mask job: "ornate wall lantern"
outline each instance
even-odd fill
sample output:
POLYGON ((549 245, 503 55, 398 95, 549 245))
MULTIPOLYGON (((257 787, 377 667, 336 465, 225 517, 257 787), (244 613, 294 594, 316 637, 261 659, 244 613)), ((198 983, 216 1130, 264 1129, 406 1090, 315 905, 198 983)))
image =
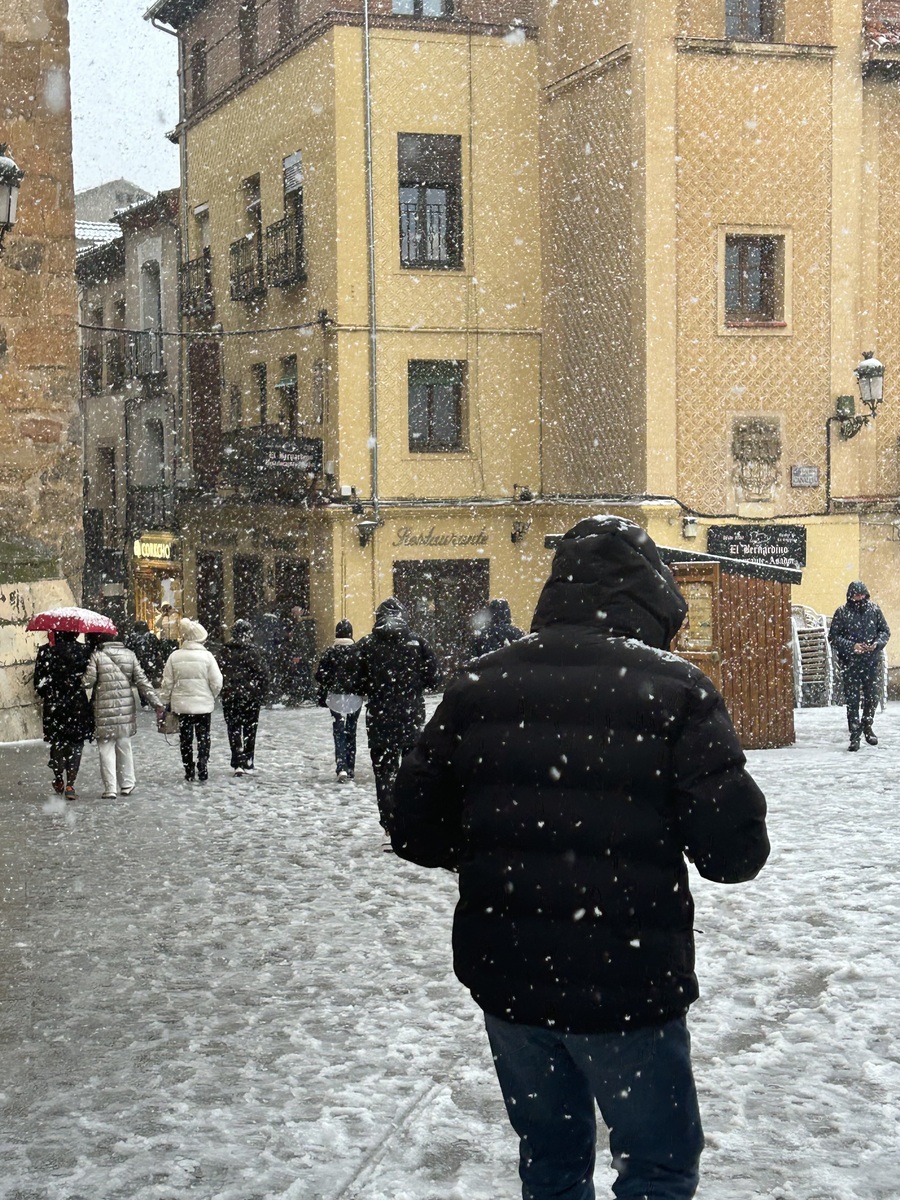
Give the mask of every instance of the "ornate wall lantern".
POLYGON ((5 234, 16 223, 18 196, 24 174, 9 154, 7 145, 0 142, 0 254, 2 254, 5 234))
POLYGON ((884 366, 875 356, 873 351, 863 352, 863 361, 855 368, 854 373, 858 382, 861 401, 864 406, 868 408, 873 418, 877 416, 877 410, 883 399, 884 366))

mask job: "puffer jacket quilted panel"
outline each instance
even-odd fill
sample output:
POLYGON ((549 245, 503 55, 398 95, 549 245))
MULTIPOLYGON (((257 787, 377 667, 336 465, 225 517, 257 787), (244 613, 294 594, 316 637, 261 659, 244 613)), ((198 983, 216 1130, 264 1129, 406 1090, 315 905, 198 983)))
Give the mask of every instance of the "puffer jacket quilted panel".
POLYGON ((222 688, 223 680, 221 672, 214 656, 201 642, 186 640, 181 649, 173 652, 166 663, 160 687, 163 702, 178 714, 200 714, 213 712, 215 700, 222 688))
POLYGON ((158 708, 161 702, 133 653, 120 642, 114 641, 106 643, 92 655, 84 676, 84 684, 89 694, 93 694, 95 728, 94 735, 96 740, 106 740, 124 736, 133 736, 136 732, 136 708, 132 689, 136 688, 141 696, 158 708))

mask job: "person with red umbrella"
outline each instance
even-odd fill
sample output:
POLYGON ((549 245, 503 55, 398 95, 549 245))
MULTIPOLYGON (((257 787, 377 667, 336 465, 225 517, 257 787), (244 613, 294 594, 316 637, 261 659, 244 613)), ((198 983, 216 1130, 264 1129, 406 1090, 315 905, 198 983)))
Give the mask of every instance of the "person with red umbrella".
POLYGON ((60 631, 47 634, 53 640, 39 648, 34 673, 34 687, 42 702, 43 740, 50 744, 49 765, 53 773, 53 790, 71 800, 77 799, 75 784, 81 761, 85 740, 93 740, 93 716, 82 681, 90 654, 89 648, 77 640, 78 634, 74 631, 60 631))
POLYGON ((116 628, 109 618, 92 610, 74 606, 62 606, 38 613, 27 623, 26 632, 42 631, 48 633, 49 643, 39 649, 34 672, 34 686, 43 704, 43 736, 50 746, 50 766, 53 773, 53 789, 68 799, 77 799, 75 785, 85 740, 92 740, 94 725, 92 709, 84 690, 82 678, 90 657, 90 648, 76 641, 79 634, 116 633, 116 628))

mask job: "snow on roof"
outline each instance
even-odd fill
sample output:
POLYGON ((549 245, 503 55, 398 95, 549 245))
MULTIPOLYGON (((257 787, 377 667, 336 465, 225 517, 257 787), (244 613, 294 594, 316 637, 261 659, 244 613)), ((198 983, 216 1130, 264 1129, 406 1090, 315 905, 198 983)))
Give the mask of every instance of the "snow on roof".
POLYGON ((76 239, 80 241, 88 241, 96 245, 101 245, 109 243, 121 235, 121 230, 118 224, 111 222, 92 222, 75 220, 75 231, 76 239))

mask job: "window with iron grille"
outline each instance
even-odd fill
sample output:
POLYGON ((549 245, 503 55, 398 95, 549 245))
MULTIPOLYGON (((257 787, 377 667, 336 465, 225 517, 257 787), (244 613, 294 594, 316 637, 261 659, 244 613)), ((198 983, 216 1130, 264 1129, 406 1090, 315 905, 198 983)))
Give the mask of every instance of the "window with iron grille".
POLYGON ((192 45, 190 52, 190 66, 191 100, 192 108, 197 109, 201 107, 206 103, 208 96, 208 72, 207 43, 203 39, 192 45))
POLYGON ((260 176, 255 175, 242 182, 247 230, 243 237, 232 243, 230 250, 230 265, 231 299, 241 301, 247 301, 263 296, 266 289, 265 266, 263 255, 263 235, 260 176))
POLYGON ((258 64, 258 21, 257 0, 240 0, 238 19, 239 37, 239 63, 241 75, 249 74, 258 64))
POLYGON ((779 0, 725 0, 725 38, 740 41, 773 42, 778 39, 778 27, 780 23, 779 0))
POLYGON ((181 264, 179 272, 180 296, 180 310, 184 316, 204 315, 214 311, 211 266, 211 252, 209 247, 205 247, 200 257, 181 264))
POLYGON ((419 17, 448 17, 453 15, 454 9, 452 0, 392 0, 392 14, 397 15, 403 15, 419 17))
POLYGON ((463 421, 463 397, 465 364, 457 360, 411 360, 408 364, 408 415, 409 449, 414 452, 440 452, 464 450, 463 421))
POLYGON ((748 326, 784 323, 784 237, 776 235, 761 236, 755 235, 727 234, 725 238, 725 288, 725 322, 727 326, 748 326))
POLYGON ((102 389, 103 381, 103 351, 100 332, 88 331, 84 333, 82 348, 82 386, 85 393, 91 396, 99 395, 102 389))
POLYGON ((266 229, 267 280, 270 286, 286 287, 306 280, 304 245, 303 188, 302 156, 299 151, 283 159, 284 218, 266 229))
POLYGON ((106 375, 107 385, 113 390, 121 389, 124 385, 128 376, 127 368, 128 358, 126 333, 124 331, 110 335, 106 341, 106 375))
POLYGON ((461 137, 454 135, 437 135, 400 133, 398 137, 399 227, 401 267, 418 269, 461 269, 463 262, 462 218, 461 137))

